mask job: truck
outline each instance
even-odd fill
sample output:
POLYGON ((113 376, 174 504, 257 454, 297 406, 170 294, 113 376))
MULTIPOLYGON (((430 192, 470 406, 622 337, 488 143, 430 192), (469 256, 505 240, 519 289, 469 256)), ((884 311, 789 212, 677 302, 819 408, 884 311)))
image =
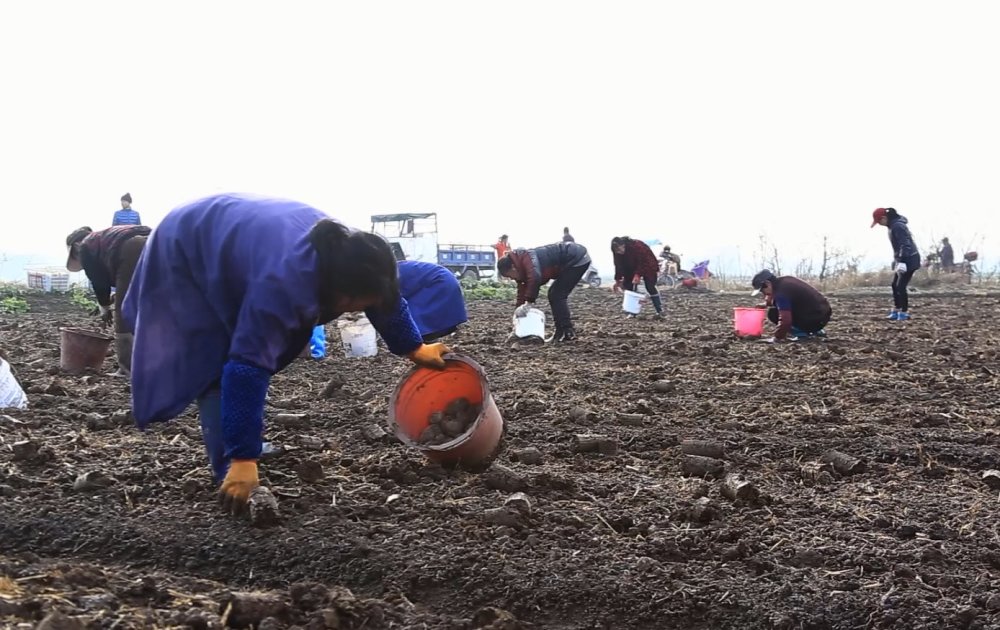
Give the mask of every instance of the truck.
POLYGON ((490 245, 446 244, 439 244, 437 213, 408 213, 371 215, 372 232, 380 235, 388 240, 398 260, 412 260, 436 263, 448 269, 463 280, 476 281, 494 276, 496 264, 496 251, 490 245))

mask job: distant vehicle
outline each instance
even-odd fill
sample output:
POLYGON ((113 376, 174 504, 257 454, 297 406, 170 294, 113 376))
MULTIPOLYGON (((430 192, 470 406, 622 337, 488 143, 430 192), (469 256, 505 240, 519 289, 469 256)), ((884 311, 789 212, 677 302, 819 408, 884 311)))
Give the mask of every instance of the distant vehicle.
POLYGON ((496 253, 492 246, 486 245, 456 244, 439 244, 437 217, 436 213, 407 213, 401 214, 371 215, 372 232, 385 237, 389 242, 398 260, 410 260, 436 263, 450 270, 459 278, 472 281, 494 276, 496 264, 496 253))

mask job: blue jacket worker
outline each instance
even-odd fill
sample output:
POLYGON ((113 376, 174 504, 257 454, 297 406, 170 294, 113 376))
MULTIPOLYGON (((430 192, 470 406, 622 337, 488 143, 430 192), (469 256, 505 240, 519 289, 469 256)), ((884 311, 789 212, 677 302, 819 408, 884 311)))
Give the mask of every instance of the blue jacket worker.
POLYGON ((141 219, 138 212, 131 208, 132 198, 130 193, 126 193, 120 198, 122 209, 115 212, 113 217, 112 226, 127 225, 141 225, 141 219))
POLYGON ((454 333, 459 325, 468 321, 466 306, 459 281, 451 271, 437 264, 418 261, 400 261, 398 265, 400 293, 409 305, 410 313, 425 343, 433 341, 454 333))
POLYGON ((322 325, 347 312, 364 311, 393 354, 409 357, 414 363, 442 369, 448 348, 442 344, 425 345, 400 292, 395 258, 387 242, 380 236, 350 229, 316 209, 297 201, 221 193, 173 209, 149 238, 134 274, 122 313, 135 336, 131 376, 134 417, 140 429, 178 416, 193 401, 197 401, 203 438, 224 508, 234 513, 242 511, 251 490, 259 485, 257 464, 262 448, 264 402, 272 376, 293 362, 308 343, 316 325, 322 325))
POLYGON ((827 298, 809 284, 793 276, 784 276, 778 277, 769 270, 763 270, 754 276, 752 280, 753 291, 751 295, 764 294, 767 302, 768 319, 778 326, 771 341, 782 341, 791 337, 800 338, 825 335, 825 328, 832 316, 832 308, 827 298))

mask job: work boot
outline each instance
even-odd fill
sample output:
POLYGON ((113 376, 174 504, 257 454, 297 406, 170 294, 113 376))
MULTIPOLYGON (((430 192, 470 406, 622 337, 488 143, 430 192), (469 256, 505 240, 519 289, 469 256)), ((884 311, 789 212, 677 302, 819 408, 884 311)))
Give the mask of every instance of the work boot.
POLYGON ((129 378, 130 376, 134 335, 130 333, 116 333, 115 338, 115 346, 117 359, 119 366, 118 371, 112 375, 114 376, 129 378))
POLYGON ((897 317, 897 321, 907 321, 911 319, 911 317, 909 313, 904 311, 900 311, 902 312, 899 312, 897 317))
POLYGON ((658 293, 650 296, 650 300, 655 308, 657 318, 663 318, 664 316, 661 297, 658 293))
POLYGON ((557 328, 556 332, 550 340, 556 342, 564 342, 573 341, 577 338, 572 327, 567 327, 569 328, 561 329, 557 328))

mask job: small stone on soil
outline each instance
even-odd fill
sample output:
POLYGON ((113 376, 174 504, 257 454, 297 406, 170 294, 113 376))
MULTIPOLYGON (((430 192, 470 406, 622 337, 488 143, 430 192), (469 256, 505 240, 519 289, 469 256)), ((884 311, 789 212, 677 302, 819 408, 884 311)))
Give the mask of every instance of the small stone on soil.
POLYGON ((991 469, 983 472, 982 475, 982 480, 986 485, 992 489, 1000 489, 1000 471, 991 469))
POLYGON ((24 461, 32 459, 37 455, 39 447, 37 442, 30 440, 25 440, 11 444, 11 448, 13 453, 13 457, 14 461, 24 461))
POLYGON ((721 459, 725 459, 725 448, 722 443, 703 440, 688 439, 681 442, 681 452, 687 455, 693 455, 721 459))
POLYGON ((294 429, 299 429, 308 427, 309 423, 307 414, 285 413, 280 413, 270 417, 270 419, 274 424, 285 428, 294 429))

